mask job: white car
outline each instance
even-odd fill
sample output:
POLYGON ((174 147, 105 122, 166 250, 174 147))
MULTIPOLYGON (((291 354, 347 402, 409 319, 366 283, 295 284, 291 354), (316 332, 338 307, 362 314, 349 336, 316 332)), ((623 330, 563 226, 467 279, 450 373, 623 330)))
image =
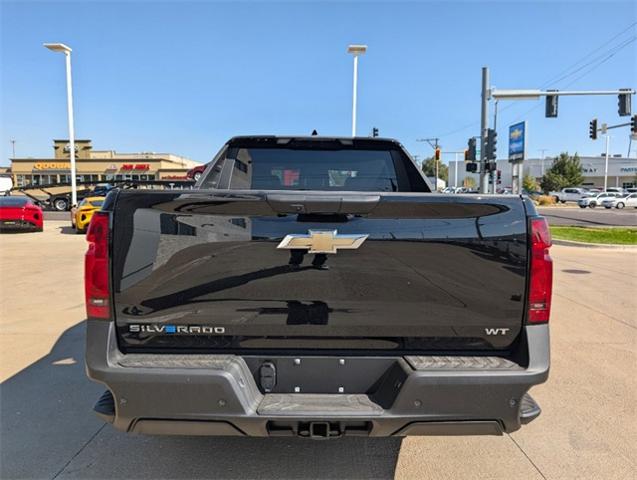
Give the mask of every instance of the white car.
POLYGON ((588 194, 583 197, 578 201, 578 205, 582 208, 588 208, 586 207, 594 208, 597 206, 601 206, 603 201, 623 196, 623 194, 615 192, 603 192, 595 194, 588 194))
POLYGON ((612 198, 612 199, 603 200, 602 204, 606 209, 615 208, 622 209, 625 207, 630 207, 637 208, 637 193, 633 193, 626 196, 612 198))

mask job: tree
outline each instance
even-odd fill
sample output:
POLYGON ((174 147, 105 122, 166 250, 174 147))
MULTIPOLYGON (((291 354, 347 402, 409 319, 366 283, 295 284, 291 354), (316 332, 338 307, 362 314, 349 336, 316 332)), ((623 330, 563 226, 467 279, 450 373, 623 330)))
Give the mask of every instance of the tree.
POLYGON ((538 187, 537 181, 536 181, 535 177, 527 173, 524 177, 523 180, 523 189, 528 192, 533 192, 537 191, 538 187))
POLYGON ((582 173, 582 169, 579 157, 576 152, 572 157, 567 152, 563 152, 556 158, 555 158, 551 167, 543 177, 541 183, 541 188, 546 192, 553 190, 558 190, 567 187, 580 186, 584 179, 582 173))
POLYGON ((477 185, 475 179, 472 177, 465 177, 463 181, 463 185, 465 188, 474 189, 476 186, 477 185))
MULTIPOLYGON (((431 157, 423 161, 422 168, 423 173, 428 177, 432 177, 432 178, 436 176, 435 170, 436 164, 434 157, 431 157)), ((448 166, 438 160, 438 178, 447 182, 448 178, 448 166)))

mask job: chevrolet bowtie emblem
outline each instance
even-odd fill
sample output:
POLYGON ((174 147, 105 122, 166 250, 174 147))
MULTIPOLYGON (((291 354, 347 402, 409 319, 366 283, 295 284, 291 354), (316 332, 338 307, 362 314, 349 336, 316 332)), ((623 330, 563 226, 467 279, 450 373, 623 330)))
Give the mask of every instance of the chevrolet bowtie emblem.
POLYGON ((276 249, 307 249, 309 253, 336 254, 338 249, 358 249, 363 243, 367 239, 368 235, 357 234, 343 235, 339 235, 336 230, 311 230, 306 234, 295 234, 287 235, 280 243, 276 249))

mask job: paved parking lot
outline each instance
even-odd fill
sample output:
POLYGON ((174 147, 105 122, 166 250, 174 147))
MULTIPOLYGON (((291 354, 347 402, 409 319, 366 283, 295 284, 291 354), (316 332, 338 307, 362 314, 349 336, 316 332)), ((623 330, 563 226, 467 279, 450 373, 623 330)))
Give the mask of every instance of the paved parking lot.
POLYGON ((90 411, 102 388, 86 380, 83 367, 84 323, 82 256, 85 248, 85 237, 71 233, 67 222, 48 221, 42 234, 0 235, 0 424, 0 478, 23 478, 219 478, 302 479, 306 478, 497 479, 634 479, 637 468, 637 304, 637 252, 554 247, 555 283, 552 324, 552 370, 549 382, 532 390, 543 409, 541 417, 515 434, 498 437, 439 437, 396 439, 351 439, 333 440, 188 438, 128 436, 102 424, 90 411))
POLYGON ((570 206, 546 207, 539 207, 538 211, 541 215, 545 216, 551 225, 571 225, 595 227, 604 226, 637 226, 637 210, 633 208, 615 209, 597 208, 593 209, 589 208, 583 209, 576 206, 568 205, 570 206))

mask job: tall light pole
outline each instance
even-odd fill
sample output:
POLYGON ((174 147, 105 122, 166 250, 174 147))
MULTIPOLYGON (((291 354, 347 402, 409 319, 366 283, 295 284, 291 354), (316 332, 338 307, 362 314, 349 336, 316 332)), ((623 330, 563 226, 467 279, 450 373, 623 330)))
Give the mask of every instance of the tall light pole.
POLYGON ((64 53, 66 62, 67 105, 69 137, 69 146, 71 173, 71 205, 77 205, 77 199, 76 170, 74 127, 72 89, 71 60, 71 53, 72 49, 66 45, 61 43, 45 43, 44 46, 53 52, 64 53))
POLYGON ((352 112, 352 137, 356 136, 356 122, 357 100, 358 60, 358 56, 364 54, 367 49, 367 45, 355 45, 353 44, 348 46, 347 52, 353 55, 354 59, 353 76, 353 89, 352 112))

